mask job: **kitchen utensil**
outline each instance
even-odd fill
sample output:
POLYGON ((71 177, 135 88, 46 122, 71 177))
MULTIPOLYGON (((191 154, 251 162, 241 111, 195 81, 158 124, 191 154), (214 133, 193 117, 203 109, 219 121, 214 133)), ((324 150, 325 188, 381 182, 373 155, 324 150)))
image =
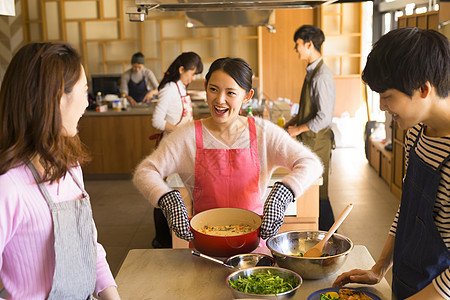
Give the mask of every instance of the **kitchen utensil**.
POLYGON ((196 256, 207 259, 214 262, 222 265, 228 268, 236 270, 239 270, 239 268, 237 268, 226 263, 218 259, 211 257, 207 255, 205 255, 195 251, 192 251, 192 253, 195 257, 196 256))
POLYGON ((259 232, 261 224, 261 217, 257 214, 249 210, 237 208, 214 208, 216 209, 207 210, 194 215, 190 221, 190 226, 194 236, 193 245, 198 251, 204 254, 215 257, 229 257, 238 254, 249 253, 255 249, 259 243, 259 232), (240 224, 250 225, 254 230, 249 233, 239 235, 227 236, 214 236, 203 233, 199 230, 205 226, 220 226, 233 225, 240 224))
POLYGON ((329 255, 325 257, 300 257, 300 253, 303 253, 325 237, 326 232, 322 231, 291 231, 282 233, 268 239, 266 243, 274 258, 278 266, 292 270, 299 274, 304 279, 318 279, 323 278, 337 272, 346 260, 348 255, 353 248, 353 244, 351 240, 344 236, 336 233, 332 235, 323 251, 329 255))
POLYGON ((349 203, 331 227, 325 236, 321 241, 304 253, 303 257, 320 257, 322 254, 324 246, 325 246, 329 239, 332 235, 338 228, 349 214, 353 207, 352 203, 349 203))
POLYGON ((257 266, 274 266, 275 262, 275 260, 271 257, 267 255, 263 254, 254 253, 250 253, 248 254, 241 254, 235 255, 226 259, 224 263, 232 266, 238 269, 242 269, 249 268, 257 266))
POLYGON ((290 270, 285 269, 276 267, 255 267, 241 270, 231 273, 226 279, 226 284, 231 290, 233 294, 234 298, 239 299, 249 298, 266 299, 287 299, 293 297, 296 292, 301 285, 303 281, 300 275, 290 270), (252 294, 239 291, 235 289, 230 285, 230 281, 238 280, 241 277, 248 277, 253 274, 267 273, 268 270, 272 274, 277 275, 282 278, 287 279, 294 279, 298 284, 291 290, 287 291, 283 293, 275 294, 252 294))

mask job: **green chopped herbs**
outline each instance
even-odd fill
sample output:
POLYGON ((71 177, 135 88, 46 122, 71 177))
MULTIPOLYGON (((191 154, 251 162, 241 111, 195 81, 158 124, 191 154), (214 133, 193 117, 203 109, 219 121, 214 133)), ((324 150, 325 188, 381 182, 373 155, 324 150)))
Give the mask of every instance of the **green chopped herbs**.
POLYGON ((295 288, 299 283, 297 279, 291 278, 282 278, 272 273, 268 269, 267 273, 251 274, 249 277, 245 276, 238 276, 240 278, 233 281, 229 279, 229 283, 231 287, 239 291, 252 294, 278 294, 286 292, 291 290, 295 288))

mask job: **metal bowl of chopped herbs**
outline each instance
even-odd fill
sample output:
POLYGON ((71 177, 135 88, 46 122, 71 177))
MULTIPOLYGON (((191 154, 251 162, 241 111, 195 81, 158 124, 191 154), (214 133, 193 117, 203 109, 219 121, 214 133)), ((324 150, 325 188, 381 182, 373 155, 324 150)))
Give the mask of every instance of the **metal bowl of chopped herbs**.
POLYGON ((303 282, 301 277, 293 271, 286 269, 275 267, 254 267, 237 271, 229 275, 226 279, 226 284, 231 290, 235 298, 240 299, 248 298, 265 299, 287 299, 292 297, 296 292, 303 282))

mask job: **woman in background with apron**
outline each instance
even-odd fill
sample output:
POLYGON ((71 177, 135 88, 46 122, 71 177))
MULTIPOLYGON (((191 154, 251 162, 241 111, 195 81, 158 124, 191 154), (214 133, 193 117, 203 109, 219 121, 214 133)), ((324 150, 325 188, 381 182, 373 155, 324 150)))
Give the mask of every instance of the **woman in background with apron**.
POLYGON ((124 72, 121 77, 120 88, 121 95, 125 96, 132 106, 142 102, 147 103, 158 93, 157 86, 158 86, 158 82, 153 72, 149 69, 145 67, 145 56, 140 52, 136 52, 131 59, 131 68, 124 72))
POLYGON ((6 299, 93 299, 93 294, 102 299, 119 299, 117 288, 107 262, 104 249, 97 241, 97 235, 88 195, 84 189, 80 164, 87 161, 87 156, 77 135, 77 124, 87 106, 87 81, 79 56, 73 48, 67 44, 33 43, 25 46, 14 56, 6 72, 0 92, 0 122, 2 126, 0 134, 0 276, 6 291, 6 299))
POLYGON ((222 58, 213 62, 206 76, 206 95, 211 117, 186 124, 162 140, 160 146, 137 167, 134 176, 134 183, 144 196, 154 205, 161 208, 168 221, 169 226, 179 238, 189 241, 194 238, 189 229, 188 213, 179 191, 171 189, 164 180, 165 176, 174 173, 178 173, 193 202, 193 214, 213 208, 230 207, 248 209, 263 216, 260 235, 263 240, 276 235, 284 220, 284 214, 288 204, 301 195, 322 173, 323 169, 318 157, 307 148, 290 137, 283 129, 268 121, 258 118, 239 116, 241 106, 253 98, 252 79, 253 73, 251 68, 244 60, 237 58, 222 58), (271 176, 276 167, 284 167, 292 171, 280 181, 275 183, 267 198, 263 200, 271 176))
MULTIPOLYGON (((187 93, 187 87, 195 78, 197 74, 201 74, 203 70, 203 65, 200 57, 195 52, 185 52, 178 56, 172 63, 164 74, 164 76, 158 88, 158 103, 153 113, 152 124, 156 129, 163 131, 163 133, 151 136, 150 139, 156 139, 156 148, 159 144, 161 138, 175 130, 177 126, 185 124, 193 120, 192 107, 190 96, 187 93)), ((166 219, 159 208, 154 208, 154 216, 156 235, 152 242, 153 248, 172 248, 172 241, 169 228, 166 219)))

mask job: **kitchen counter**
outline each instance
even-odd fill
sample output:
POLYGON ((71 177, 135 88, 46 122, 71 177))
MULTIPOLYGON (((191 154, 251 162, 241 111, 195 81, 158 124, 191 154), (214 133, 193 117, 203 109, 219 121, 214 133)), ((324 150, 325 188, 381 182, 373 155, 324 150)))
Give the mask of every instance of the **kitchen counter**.
MULTIPOLYGON (((140 103, 134 106, 130 106, 125 110, 120 111, 116 111, 111 108, 104 112, 98 112, 94 110, 86 110, 84 117, 92 117, 121 116, 146 115, 148 116, 153 114, 156 104, 155 102, 147 104, 148 103, 140 103)), ((193 102, 193 112, 194 118, 201 116, 202 117, 209 115, 209 109, 206 103, 200 102, 193 102)))
MULTIPOLYGON (((154 150, 156 140, 149 140, 150 136, 157 134, 161 132, 152 126, 152 117, 156 104, 157 103, 141 104, 127 109, 123 111, 115 111, 111 108, 104 112, 99 112, 90 110, 86 111, 80 120, 78 128, 80 139, 87 147, 92 159, 83 169, 86 178, 93 179, 118 178, 129 178, 137 164, 154 150)), ((195 119, 204 118, 210 115, 207 105, 202 102, 194 103, 193 112, 195 119)))
MULTIPOLYGON (((181 299, 185 300, 192 299, 203 299, 228 300, 233 299, 231 292, 224 282, 230 271, 225 267, 192 255, 190 249, 134 249, 129 252, 116 277, 119 293, 122 300, 135 299, 145 300, 150 299, 181 299)), ((305 280, 295 295, 292 299, 306 300, 308 295, 320 289, 330 287, 338 274, 356 268, 370 268, 375 262, 365 246, 356 245, 343 266, 337 273, 326 278, 318 280, 305 280)), ((384 300, 395 299, 392 295, 390 286, 384 278, 380 283, 373 286, 365 286, 354 284, 348 286, 353 287, 360 287, 377 295, 384 300)))

